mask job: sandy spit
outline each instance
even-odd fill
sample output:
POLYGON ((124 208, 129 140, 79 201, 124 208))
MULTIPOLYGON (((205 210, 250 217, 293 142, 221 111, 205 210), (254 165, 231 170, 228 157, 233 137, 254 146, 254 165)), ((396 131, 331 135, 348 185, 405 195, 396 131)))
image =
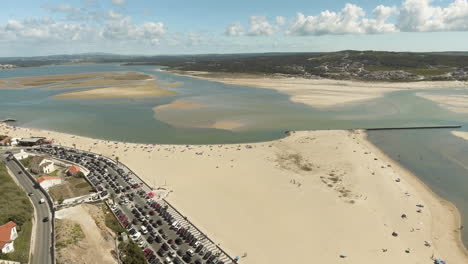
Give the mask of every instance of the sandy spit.
POLYGON ((467 254, 460 241, 458 211, 449 203, 436 196, 414 176, 384 155, 368 142, 363 131, 314 131, 294 132, 286 138, 269 142, 225 145, 170 145, 136 144, 95 139, 43 130, 11 127, 1 124, 0 133, 15 136, 44 136, 53 139, 55 143, 93 151, 111 157, 117 156, 151 185, 172 190, 167 199, 233 256, 247 254, 240 263, 251 264, 316 263, 374 263, 391 264, 398 263, 417 264, 432 263, 431 257, 443 258, 449 263, 468 263, 467 254), (419 209, 418 204, 425 206, 419 209))

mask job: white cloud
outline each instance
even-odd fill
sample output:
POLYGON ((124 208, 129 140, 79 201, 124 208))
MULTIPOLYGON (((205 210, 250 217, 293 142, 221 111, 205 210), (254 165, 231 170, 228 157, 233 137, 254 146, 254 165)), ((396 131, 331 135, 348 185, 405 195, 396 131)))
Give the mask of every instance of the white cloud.
POLYGON ((400 13, 397 24, 401 31, 414 32, 446 31, 468 31, 468 0, 456 0, 450 4, 446 8, 431 5, 432 0, 406 0, 400 9, 400 13))
POLYGON ((286 23, 286 19, 282 16, 277 16, 276 19, 276 24, 280 26, 284 25, 286 23))
MULTIPOLYGON (((339 11, 335 11, 325 10, 316 15, 307 15, 299 12, 287 27, 286 34, 303 36, 316 35, 372 34, 377 34, 397 32, 423 32, 446 31, 468 31, 468 0, 454 0, 445 7, 437 6, 434 0, 404 0, 400 7, 379 5, 373 9, 372 15, 368 16, 362 7, 348 3, 339 11), (397 21, 394 23, 389 21, 397 21)), ((276 24, 271 24, 266 17, 260 16, 251 16, 249 22, 249 27, 247 33, 250 36, 267 35, 272 35, 280 30, 286 23, 286 19, 281 16, 276 16, 276 24)), ((229 26, 226 30, 226 35, 235 36, 242 35, 240 23, 236 23, 229 26)))
POLYGON ((251 16, 249 22, 249 28, 247 34, 250 36, 267 36, 275 34, 276 28, 274 25, 270 24, 266 17, 262 16, 251 16))
POLYGON ((164 24, 160 22, 145 22, 139 25, 133 23, 129 17, 126 17, 121 19, 108 22, 105 26, 100 34, 104 39, 113 40, 125 41, 132 42, 130 41, 145 42, 155 44, 159 43, 160 39, 166 32, 164 24))
POLYGON ((112 3, 115 5, 122 5, 126 4, 126 0, 112 0, 112 3))
POLYGON ((123 18, 123 15, 119 13, 112 10, 111 9, 108 13, 109 18, 114 19, 119 19, 123 18))
POLYGON ((395 9, 390 7, 380 6, 374 9, 374 14, 375 18, 371 19, 365 17, 366 15, 365 11, 360 7, 352 4, 346 4, 344 8, 339 12, 325 11, 316 16, 306 16, 301 13, 297 14, 297 15, 289 29, 288 33, 294 35, 320 35, 333 34, 337 35, 344 34, 370 34, 394 32, 397 30, 394 25, 385 23, 386 21, 395 11, 395 9))
POLYGON ((238 36, 243 35, 244 31, 243 27, 242 26, 239 22, 237 22, 228 26, 225 31, 225 35, 230 36, 238 36))

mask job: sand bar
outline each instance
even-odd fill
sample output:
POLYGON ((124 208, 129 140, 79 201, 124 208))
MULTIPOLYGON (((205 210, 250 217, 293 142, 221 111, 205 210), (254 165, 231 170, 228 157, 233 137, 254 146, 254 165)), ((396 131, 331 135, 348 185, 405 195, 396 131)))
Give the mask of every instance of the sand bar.
POLYGON ((405 263, 431 263, 431 256, 439 257, 450 263, 468 263, 468 258, 459 238, 459 212, 449 203, 436 196, 415 177, 390 160, 367 141, 365 132, 335 131, 321 131, 297 132, 286 138, 270 142, 247 144, 221 145, 169 145, 135 144, 94 139, 49 131, 24 128, 14 128, 1 123, 0 133, 15 136, 45 136, 54 140, 57 144, 72 146, 113 157, 117 157, 152 185, 172 190, 167 199, 233 256, 247 254, 240 262, 246 264, 311 263, 312 258, 316 263, 380 263, 384 264, 405 263), (421 213, 417 213, 417 204, 424 204, 421 213), (397 232, 399 237, 393 237, 391 232, 397 232), (339 259, 340 254, 346 255, 346 259, 339 259), (401 214, 406 214, 408 218, 402 219, 401 214), (424 245, 426 240, 430 247, 424 245))
POLYGON ((468 132, 462 131, 452 131, 451 133, 456 136, 466 140, 468 140, 468 132))
POLYGON ((175 95, 176 92, 156 87, 156 81, 150 81, 143 84, 131 86, 120 86, 105 88, 99 88, 87 90, 82 90, 78 91, 59 94, 54 96, 55 98, 64 99, 100 99, 123 98, 138 98, 155 97, 175 95))
POLYGON ((142 81, 155 80, 152 76, 138 72, 114 72, 110 73, 106 73, 102 75, 97 76, 93 79, 78 80, 65 84, 55 85, 48 88, 52 89, 75 88, 80 87, 78 88, 96 87, 103 86, 126 85, 138 83, 137 81, 142 81))
POLYGON ((150 75, 138 72, 96 72, 92 73, 65 74, 57 75, 35 76, 29 77, 7 78, 0 78, 0 88, 17 88, 21 89, 30 88, 47 85, 54 85, 49 87, 51 89, 57 89, 83 87, 83 88, 90 87, 106 86, 135 84, 139 81, 154 80, 154 78, 150 75))
POLYGON ((181 110, 186 110, 197 109, 205 106, 205 104, 200 103, 192 101, 186 100, 174 100, 174 101, 168 104, 157 106, 153 109, 156 110, 166 110, 170 109, 181 110))
POLYGON ((439 95, 424 93, 418 93, 417 95, 424 98, 435 102, 449 110, 454 112, 461 113, 468 113, 468 95, 464 94, 457 94, 439 95))
POLYGON ((108 72, 97 72, 93 73, 89 73, 69 74, 56 75, 38 76, 27 77, 9 78, 0 78, 0 88, 29 88, 46 85, 50 85, 52 84, 90 78, 96 78, 100 77, 109 76, 113 74, 108 72))
POLYGON ((293 102, 301 103, 319 108, 330 107, 350 103, 369 100, 380 97, 389 92, 412 89, 432 89, 449 88, 466 87, 466 83, 457 81, 425 82, 370 82, 339 80, 294 78, 288 77, 230 73, 219 73, 188 71, 170 71, 176 74, 229 84, 271 89, 290 95, 293 102))

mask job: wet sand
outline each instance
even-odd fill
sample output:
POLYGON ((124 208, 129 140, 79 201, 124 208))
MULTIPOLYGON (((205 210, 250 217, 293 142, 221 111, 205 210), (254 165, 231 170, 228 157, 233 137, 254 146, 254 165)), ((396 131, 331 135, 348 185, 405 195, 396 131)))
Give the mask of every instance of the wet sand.
POLYGON ((157 106, 153 109, 156 110, 167 110, 171 109, 180 110, 185 110, 198 109, 203 107, 207 105, 200 103, 192 101, 186 100, 176 100, 168 104, 157 106))
POLYGON ((468 95, 455 94, 443 95, 439 95, 422 93, 418 93, 417 95, 424 98, 435 102, 449 110, 454 112, 461 113, 468 113, 468 95))
POLYGON ((468 258, 460 240, 458 211, 449 203, 436 196, 413 175, 388 158, 370 143, 363 131, 314 131, 294 132, 286 138, 269 142, 246 144, 216 145, 170 145, 136 144, 101 140, 42 130, 10 127, 1 123, 0 133, 12 136, 46 136, 59 144, 89 150, 111 157, 117 157, 152 186, 166 188, 169 192, 168 199, 193 222, 232 255, 248 255, 240 261, 245 264, 306 263, 313 261, 319 263, 380 263, 384 264, 405 263, 432 263, 431 257, 441 258, 450 263, 468 263, 468 258), (392 232, 396 232, 398 236, 392 236, 392 232), (341 260, 340 254, 347 257, 341 260))
POLYGON ((290 95, 293 102, 301 103, 318 108, 323 108, 373 99, 384 96, 385 93, 410 89, 414 90, 421 89, 432 89, 466 87, 466 82, 452 81, 428 82, 369 82, 340 80, 320 79, 310 79, 279 76, 256 75, 250 74, 224 73, 203 72, 189 71, 169 71, 175 74, 192 77, 229 84, 247 86, 259 88, 273 89, 290 95))

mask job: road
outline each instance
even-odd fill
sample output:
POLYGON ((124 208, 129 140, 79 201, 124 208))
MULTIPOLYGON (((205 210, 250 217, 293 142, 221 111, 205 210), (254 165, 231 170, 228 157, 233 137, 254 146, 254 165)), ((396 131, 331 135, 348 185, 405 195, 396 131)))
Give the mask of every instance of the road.
POLYGON ((22 168, 13 160, 7 161, 4 155, 0 153, 0 159, 5 162, 5 163, 26 193, 33 193, 30 197, 36 212, 36 220, 34 224, 35 229, 35 235, 34 248, 32 252, 33 256, 30 262, 32 264, 46 264, 53 263, 51 254, 52 236, 51 238, 52 230, 52 219, 50 210, 47 203, 39 204, 40 199, 47 200, 43 193, 38 189, 34 188, 34 184, 27 176, 22 168), (47 223, 42 221, 46 216, 50 219, 47 223))

